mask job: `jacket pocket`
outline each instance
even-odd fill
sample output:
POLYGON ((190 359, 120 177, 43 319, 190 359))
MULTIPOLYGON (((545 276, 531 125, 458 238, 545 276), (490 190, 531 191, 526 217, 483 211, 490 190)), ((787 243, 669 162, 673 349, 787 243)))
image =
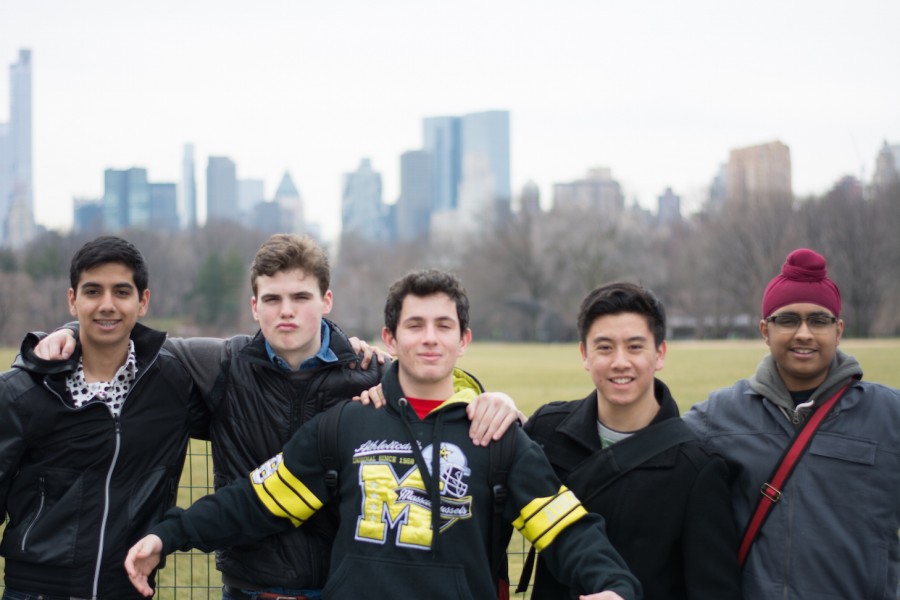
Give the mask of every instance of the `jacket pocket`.
POLYGON ((21 472, 10 490, 8 508, 9 520, 0 551, 9 558, 41 563, 51 562, 57 565, 72 565, 75 543, 83 514, 82 475, 73 471, 46 469, 38 471, 25 469, 21 472))
POLYGON ((128 515, 130 523, 153 524, 160 521, 165 511, 175 504, 178 488, 177 475, 171 467, 157 467, 135 482, 129 495, 128 515))
POLYGON ((20 544, 20 549, 23 553, 25 551, 29 534, 42 515, 46 500, 45 478, 42 474, 38 479, 38 502, 36 512, 25 527, 20 544))
POLYGON ((337 569, 330 576, 323 593, 324 597, 334 600, 358 600, 362 598, 374 598, 385 597, 411 599, 424 598, 431 600, 474 600, 462 565, 378 559, 351 555, 345 558, 337 569), (376 582, 383 582, 384 589, 378 589, 376 582))

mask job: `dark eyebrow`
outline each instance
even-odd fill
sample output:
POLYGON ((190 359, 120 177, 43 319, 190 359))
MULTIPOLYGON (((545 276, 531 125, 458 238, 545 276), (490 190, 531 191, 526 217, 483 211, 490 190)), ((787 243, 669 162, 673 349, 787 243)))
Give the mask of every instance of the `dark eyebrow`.
MULTIPOLYGON (((80 284, 80 289, 97 288, 101 288, 103 287, 100 283, 91 281, 87 281, 80 284)), ((134 289, 135 287, 133 283, 127 282, 114 283, 112 287, 115 289, 134 289)))

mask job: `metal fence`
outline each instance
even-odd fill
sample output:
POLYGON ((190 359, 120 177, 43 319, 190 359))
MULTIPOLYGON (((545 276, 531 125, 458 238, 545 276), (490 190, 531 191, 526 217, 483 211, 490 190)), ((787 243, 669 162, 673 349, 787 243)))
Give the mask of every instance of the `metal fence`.
MULTIPOLYGON (((193 550, 188 552, 177 552, 167 558, 165 565, 157 574, 157 589, 154 597, 160 600, 217 600, 221 598, 221 574, 215 569, 215 555, 193 550)), ((203 496, 213 491, 212 461, 208 442, 191 440, 178 494, 178 505, 185 508, 203 496)), ((521 566, 528 549, 526 541, 515 531, 508 550, 510 579, 514 582, 510 585, 513 589, 521 571, 521 566)), ((526 598, 527 594, 511 594, 512 598, 526 598)), ((0 582, 0 593, 4 587, 0 582)))

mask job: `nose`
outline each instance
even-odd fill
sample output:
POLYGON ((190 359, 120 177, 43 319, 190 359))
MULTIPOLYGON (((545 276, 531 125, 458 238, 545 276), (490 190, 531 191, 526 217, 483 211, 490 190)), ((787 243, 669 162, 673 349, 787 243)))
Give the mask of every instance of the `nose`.
POLYGON ((280 313, 283 318, 288 318, 294 316, 294 306, 292 301, 288 298, 282 301, 280 307, 280 313))
POLYGON ((114 296, 112 291, 104 291, 101 297, 100 310, 106 312, 113 311, 115 308, 113 300, 114 300, 114 296))
POLYGON ((615 368, 622 368, 628 366, 627 355, 625 348, 617 348, 614 352, 613 356, 612 365, 615 368))
POLYGON ((794 335, 796 337, 809 338, 813 337, 812 331, 810 330, 807 319, 802 319, 800 324, 794 335))
POLYGON ((435 343, 437 339, 436 327, 432 324, 427 324, 424 329, 424 343, 435 343))

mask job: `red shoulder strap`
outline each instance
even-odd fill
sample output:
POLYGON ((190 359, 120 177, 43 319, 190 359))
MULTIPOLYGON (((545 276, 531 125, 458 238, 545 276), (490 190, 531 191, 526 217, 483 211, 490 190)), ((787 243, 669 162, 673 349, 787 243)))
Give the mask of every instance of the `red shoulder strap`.
POLYGON ((852 380, 837 391, 834 395, 816 409, 808 418, 802 427, 796 434, 792 442, 775 468, 767 483, 763 484, 760 489, 761 497, 745 530, 739 549, 739 564, 743 567, 750 549, 770 511, 779 500, 784 485, 791 474, 796 464, 803 455, 808 447, 819 426, 852 382, 852 380))

